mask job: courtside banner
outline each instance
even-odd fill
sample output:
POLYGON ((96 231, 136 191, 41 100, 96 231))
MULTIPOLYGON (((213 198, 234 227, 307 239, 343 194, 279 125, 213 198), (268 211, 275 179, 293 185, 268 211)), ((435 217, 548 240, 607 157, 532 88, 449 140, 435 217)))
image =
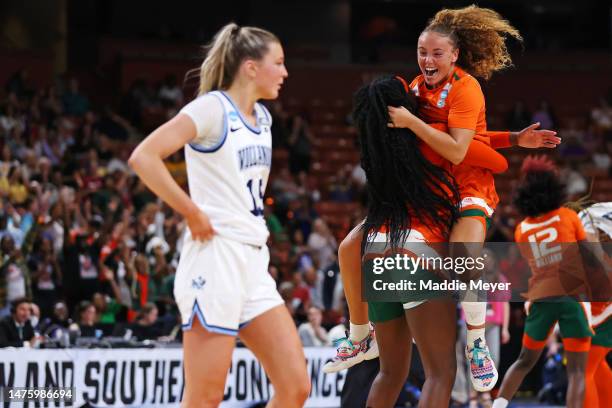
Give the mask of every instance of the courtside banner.
MULTIPOLYGON (((59 402, 36 403, 24 402, 23 407, 81 407, 87 402, 93 407, 179 407, 183 384, 182 359, 182 348, 124 349, 69 349, 37 350, 0 348, 0 388, 72 388, 74 392, 74 404, 59 402)), ((238 348, 234 352, 231 368, 228 375, 222 407, 248 407, 259 401, 267 401, 274 392, 260 364, 248 349, 238 348)), ((345 373, 325 374, 322 370, 323 365, 335 355, 335 348, 305 348, 309 374, 312 382, 312 391, 305 407, 338 407, 345 373)), ((2 407, 18 406, 4 401, 2 407)))

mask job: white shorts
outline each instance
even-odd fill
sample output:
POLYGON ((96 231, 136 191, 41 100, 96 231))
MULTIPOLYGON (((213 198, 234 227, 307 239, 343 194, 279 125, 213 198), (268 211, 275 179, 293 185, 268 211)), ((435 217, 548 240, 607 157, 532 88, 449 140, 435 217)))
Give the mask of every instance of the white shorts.
POLYGON ((267 246, 257 247, 218 236, 204 243, 194 242, 187 233, 175 279, 174 294, 181 316, 183 330, 190 330, 196 314, 202 326, 211 332, 237 336, 238 330, 254 318, 272 308, 285 303, 276 289, 276 283, 268 273, 269 253, 267 246))

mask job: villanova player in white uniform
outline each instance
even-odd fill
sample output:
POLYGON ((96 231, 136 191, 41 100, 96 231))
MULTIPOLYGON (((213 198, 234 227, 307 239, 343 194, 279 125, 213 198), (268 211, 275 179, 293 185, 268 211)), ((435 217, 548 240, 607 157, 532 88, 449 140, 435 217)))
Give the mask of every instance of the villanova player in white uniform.
POLYGON ((287 74, 282 48, 277 37, 265 30, 228 24, 215 36, 200 71, 200 96, 184 107, 178 115, 148 136, 136 149, 129 163, 150 189, 186 218, 188 226, 175 281, 175 297, 183 320, 185 387, 182 407, 216 407, 221 403, 236 335, 254 352, 274 385, 275 393, 269 407, 302 407, 308 395, 309 385, 304 356, 295 326, 268 272, 269 253, 266 244, 268 232, 263 216, 263 199, 272 161, 270 113, 256 100, 275 99, 287 74), (184 147, 191 198, 181 190, 164 166, 162 159, 184 147))
POLYGON ((188 230, 180 259, 175 286, 175 295, 182 317, 184 327, 191 327, 195 314, 200 318, 200 322, 208 331, 236 335, 239 328, 264 311, 284 303, 277 291, 275 282, 267 271, 269 256, 266 244, 268 232, 263 215, 263 194, 267 181, 272 160, 270 122, 270 115, 261 104, 255 103, 256 126, 243 117, 229 95, 221 91, 213 91, 198 98, 180 110, 194 121, 198 136, 184 147, 191 198, 210 219, 217 236, 205 245, 193 240, 188 230), (216 128, 206 127, 209 123, 220 125, 216 128), (214 122, 214 117, 223 119, 214 122))

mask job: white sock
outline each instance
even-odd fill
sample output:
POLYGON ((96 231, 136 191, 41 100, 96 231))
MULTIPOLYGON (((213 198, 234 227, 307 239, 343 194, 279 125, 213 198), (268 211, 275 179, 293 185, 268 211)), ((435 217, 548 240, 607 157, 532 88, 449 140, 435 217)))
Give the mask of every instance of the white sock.
POLYGON ((363 324, 354 324, 350 321, 350 326, 349 339, 353 342, 358 342, 362 340, 369 334, 370 328, 369 323, 363 324))
POLYGON ((492 408, 507 408, 509 401, 503 398, 497 398, 493 403, 492 408))
MULTIPOLYGON (((465 315, 466 323, 472 326, 481 326, 485 324, 487 303, 485 302, 460 302, 465 315)), ((467 344, 473 344, 475 340, 480 338, 483 345, 486 343, 485 336, 485 327, 477 329, 467 329, 467 344)))

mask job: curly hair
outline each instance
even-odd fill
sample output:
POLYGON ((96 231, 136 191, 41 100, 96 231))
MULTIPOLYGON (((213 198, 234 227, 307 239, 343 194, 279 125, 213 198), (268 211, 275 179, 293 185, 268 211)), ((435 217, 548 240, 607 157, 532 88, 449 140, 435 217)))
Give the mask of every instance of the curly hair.
POLYGON ((388 127, 389 120, 388 106, 403 106, 415 113, 417 105, 416 98, 406 89, 401 78, 390 76, 375 78, 371 83, 360 88, 354 96, 353 116, 358 132, 358 140, 361 157, 361 165, 367 175, 368 211, 363 227, 364 244, 367 240, 368 234, 376 234, 384 225, 389 233, 391 248, 397 248, 405 241, 411 229, 413 216, 425 222, 430 229, 437 229, 446 235, 458 217, 458 209, 459 195, 455 181, 451 174, 442 168, 434 165, 420 151, 418 138, 408 129, 388 127))
POLYGON ((519 31, 515 28, 496 11, 471 5, 460 9, 444 9, 440 11, 431 19, 423 32, 434 32, 449 37, 454 47, 459 49, 459 56, 456 64, 472 75, 488 80, 494 72, 501 70, 512 65, 512 61, 506 46, 506 39, 511 36, 522 43, 522 38, 519 31))
POLYGON ((566 186, 560 179, 557 168, 551 160, 544 156, 528 156, 523 162, 521 169, 523 176, 513 198, 513 203, 521 215, 532 217, 538 216, 554 210, 560 208, 566 200, 566 186))

